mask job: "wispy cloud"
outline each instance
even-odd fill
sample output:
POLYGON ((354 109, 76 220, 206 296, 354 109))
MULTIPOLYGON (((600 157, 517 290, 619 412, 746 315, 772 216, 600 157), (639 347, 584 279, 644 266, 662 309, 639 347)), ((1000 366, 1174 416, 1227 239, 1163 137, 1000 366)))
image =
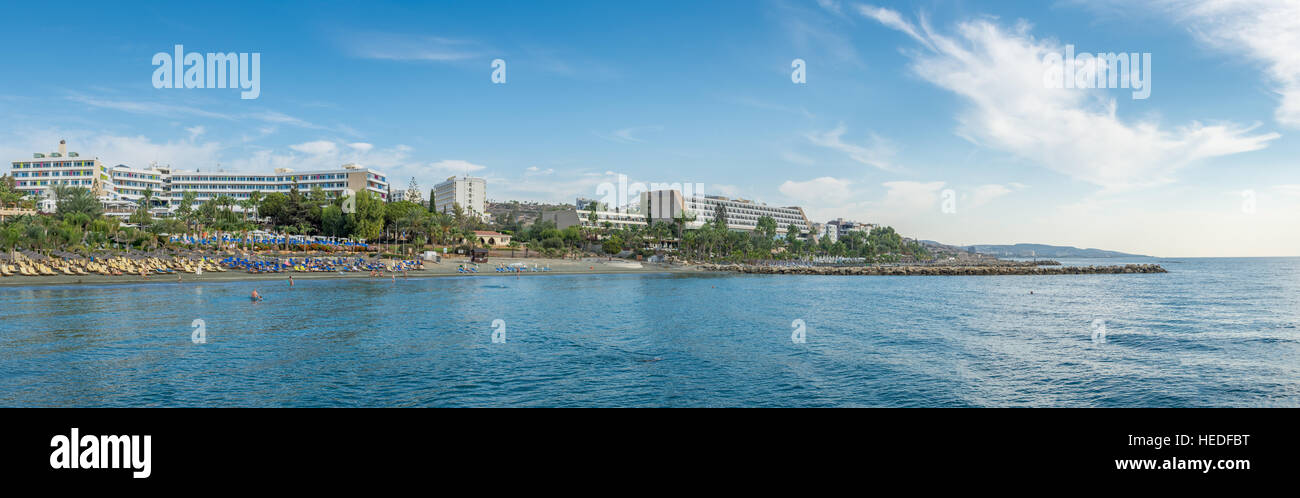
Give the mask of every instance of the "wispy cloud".
POLYGON ((843 137, 846 132, 846 127, 842 124, 835 129, 819 133, 809 133, 805 135, 808 140, 815 145, 836 150, 847 155, 854 161, 884 170, 897 170, 898 168, 889 162, 896 152, 895 148, 888 140, 873 133, 869 134, 869 145, 860 145, 843 141, 843 137))
POLYGON ((401 61, 452 62, 486 56, 488 49, 479 43, 471 40, 448 38, 438 36, 367 32, 369 33, 348 33, 341 36, 345 51, 355 57, 371 59, 401 61))
POLYGON ((231 120, 236 118, 232 115, 208 111, 190 106, 170 104, 152 101, 136 101, 99 98, 81 94, 72 94, 67 97, 68 100, 93 107, 116 110, 130 113, 168 117, 175 117, 194 116, 214 119, 231 120))
POLYGON ((1280 104, 1275 113, 1277 123, 1300 129, 1300 0, 1161 0, 1156 4, 1191 27, 1194 33, 1204 42, 1227 52, 1243 54, 1263 64, 1268 78, 1273 82, 1280 97, 1280 104))
POLYGON ((1279 136, 1275 133, 1254 133, 1255 127, 1229 123, 1209 125, 1194 122, 1167 129, 1154 122, 1126 122, 1117 116, 1117 101, 1105 98, 1103 93, 1049 88, 1042 81, 1044 55, 1064 50, 1053 42, 1033 38, 1023 24, 1009 31, 985 19, 958 23, 955 36, 938 34, 923 21, 915 26, 888 9, 866 7, 863 14, 920 41, 930 49, 912 54, 912 70, 924 80, 963 97, 970 107, 958 116, 959 134, 977 144, 1006 151, 1033 163, 1113 191, 1171 182, 1176 171, 1198 160, 1262 149, 1279 136))
POLYGON ((465 174, 477 172, 486 169, 486 166, 473 163, 465 160, 453 159, 447 159, 428 164, 430 170, 439 174, 465 174))
POLYGON ((658 125, 652 125, 648 126, 642 126, 625 128, 616 130, 609 134, 595 133, 598 137, 611 141, 621 143, 644 143, 646 140, 636 135, 642 135, 648 132, 659 132, 663 130, 663 127, 658 125))

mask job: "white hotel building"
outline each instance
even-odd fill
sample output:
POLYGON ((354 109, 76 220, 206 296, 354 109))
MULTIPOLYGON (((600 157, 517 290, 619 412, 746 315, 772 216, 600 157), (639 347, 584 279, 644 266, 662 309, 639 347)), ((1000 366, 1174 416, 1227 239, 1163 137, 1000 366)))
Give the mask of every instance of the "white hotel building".
POLYGON ((434 186, 434 199, 431 199, 437 212, 452 214, 454 204, 459 204, 466 213, 483 219, 486 212, 486 179, 474 177, 458 177, 452 176, 434 186))
POLYGON ((733 199, 723 196, 696 194, 686 198, 680 190, 660 190, 642 193, 640 197, 640 213, 649 213, 653 221, 671 221, 684 213, 687 218, 694 216, 695 220, 687 224, 687 228, 698 228, 712 222, 719 206, 724 209, 728 228, 732 230, 754 231, 759 218, 767 216, 775 220, 778 234, 785 234, 789 226, 794 225, 801 234, 809 232, 812 224, 800 207, 776 207, 744 199, 733 199))
MULTIPOLYGON (((718 205, 725 209, 728 229, 740 231, 754 231, 759 217, 768 216, 775 220, 778 234, 785 234, 789 226, 794 225, 801 235, 809 233, 812 225, 800 207, 776 207, 744 199, 732 199, 721 196, 694 194, 690 197, 684 196, 680 190, 657 190, 641 193, 639 202, 619 211, 596 211, 596 227, 610 226, 615 229, 645 227, 651 222, 675 223, 676 218, 683 215, 687 218, 695 218, 686 224, 686 229, 697 229, 713 221, 718 205)), ((544 213, 542 219, 555 222, 559 230, 575 225, 586 227, 593 227, 589 219, 593 202, 580 198, 577 203, 580 209, 544 213)))
POLYGON ((195 192, 197 205, 224 194, 238 201, 249 198, 252 192, 267 194, 275 192, 288 193, 296 183, 300 191, 307 192, 317 185, 333 197, 347 190, 355 192, 368 191, 387 201, 388 185, 386 174, 354 164, 347 164, 337 169, 297 172, 287 168, 278 168, 272 173, 253 173, 209 172, 174 170, 168 166, 153 165, 144 169, 120 165, 107 167, 97 158, 84 160, 75 152, 67 152, 65 142, 61 140, 58 152, 32 154, 34 159, 12 161, 12 173, 18 190, 39 197, 50 197, 55 186, 72 186, 88 188, 107 205, 135 204, 141 200, 146 190, 153 190, 153 206, 163 212, 179 204, 185 192, 195 192))

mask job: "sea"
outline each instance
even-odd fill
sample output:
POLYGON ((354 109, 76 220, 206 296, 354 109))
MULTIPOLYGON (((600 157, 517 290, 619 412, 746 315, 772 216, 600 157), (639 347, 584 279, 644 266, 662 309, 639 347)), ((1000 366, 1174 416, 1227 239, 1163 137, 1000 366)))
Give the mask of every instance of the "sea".
POLYGON ((1035 276, 830 276, 669 273, 581 275, 467 276, 399 279, 299 279, 293 287, 282 281, 0 287, 0 407, 456 407, 460 406, 729 407, 1129 407, 1300 406, 1300 258, 1136 258, 1063 260, 1066 265, 1161 263, 1169 273, 1035 276), (254 289, 265 297, 258 303, 248 298, 254 289))

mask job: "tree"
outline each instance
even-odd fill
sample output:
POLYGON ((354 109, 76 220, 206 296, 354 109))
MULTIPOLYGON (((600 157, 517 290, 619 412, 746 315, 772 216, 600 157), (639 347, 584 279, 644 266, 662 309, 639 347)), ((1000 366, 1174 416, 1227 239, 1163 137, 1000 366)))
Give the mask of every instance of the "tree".
POLYGON ((714 212, 714 220, 713 220, 715 227, 721 230, 726 230, 728 227, 727 212, 725 207, 721 204, 716 204, 714 212))
POLYGON ((193 207, 196 197, 196 193, 192 191, 186 191, 182 194, 182 198, 178 204, 176 210, 178 217, 187 223, 187 225, 192 223, 193 219, 193 207))
POLYGON ((275 192, 266 195, 259 203, 257 209, 259 216, 271 218, 274 225, 283 225, 282 221, 288 217, 285 212, 290 201, 287 195, 279 192, 275 192))
POLYGON ((427 208, 430 213, 436 213, 436 206, 435 189, 431 188, 429 194, 427 208))
POLYGON ((777 224, 774 218, 765 215, 760 217, 757 221, 755 231, 761 238, 764 242, 770 242, 775 236, 777 232, 777 224))
POLYGON ((93 219, 102 215, 103 211, 100 201, 90 190, 83 187, 63 186, 56 186, 54 190, 56 203, 56 215, 61 219, 73 214, 82 213, 93 219))
POLYGON ((610 235, 602 244, 602 248, 605 253, 610 254, 616 254, 622 251, 623 247, 623 241, 619 235, 610 235))
POLYGON ((422 204, 422 199, 418 184, 414 176, 412 177, 409 182, 405 195, 405 200, 417 204, 422 204))
POLYGON ((379 238, 383 233, 385 207, 383 201, 373 194, 367 191, 362 191, 357 194, 355 202, 356 212, 350 214, 353 220, 351 224, 353 228, 352 235, 362 240, 370 240, 379 238))
POLYGON ((322 210, 322 234, 334 237, 347 237, 350 233, 346 217, 339 206, 329 205, 322 210))

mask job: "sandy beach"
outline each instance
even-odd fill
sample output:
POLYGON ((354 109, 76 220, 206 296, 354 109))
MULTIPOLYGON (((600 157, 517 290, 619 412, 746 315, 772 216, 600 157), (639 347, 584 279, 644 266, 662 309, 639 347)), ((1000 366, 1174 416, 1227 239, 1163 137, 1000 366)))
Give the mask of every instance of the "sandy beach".
MULTIPOLYGON (((457 276, 490 277, 515 276, 517 273, 502 273, 495 270, 499 265, 524 264, 530 269, 534 267, 543 268, 549 267, 550 271, 520 271, 517 276, 636 273, 685 273, 702 271, 693 266, 658 263, 633 262, 621 260, 608 261, 592 259, 584 260, 529 258, 494 258, 488 263, 478 263, 478 273, 460 273, 458 267, 471 267, 466 258, 453 259, 445 259, 440 263, 426 262, 425 269, 396 274, 396 278, 424 278, 457 276)), ((23 276, 0 277, 0 287, 38 286, 47 285, 165 283, 176 283, 178 275, 153 274, 146 278, 134 275, 108 276, 92 274, 83 276, 79 275, 23 276)), ((373 278, 366 272, 307 272, 249 273, 243 270, 232 269, 225 272, 205 272, 200 275, 188 273, 178 274, 182 282, 272 281, 285 280, 292 276, 295 281, 345 278, 362 279, 373 278)), ((392 278, 394 273, 385 273, 384 278, 392 278)))

